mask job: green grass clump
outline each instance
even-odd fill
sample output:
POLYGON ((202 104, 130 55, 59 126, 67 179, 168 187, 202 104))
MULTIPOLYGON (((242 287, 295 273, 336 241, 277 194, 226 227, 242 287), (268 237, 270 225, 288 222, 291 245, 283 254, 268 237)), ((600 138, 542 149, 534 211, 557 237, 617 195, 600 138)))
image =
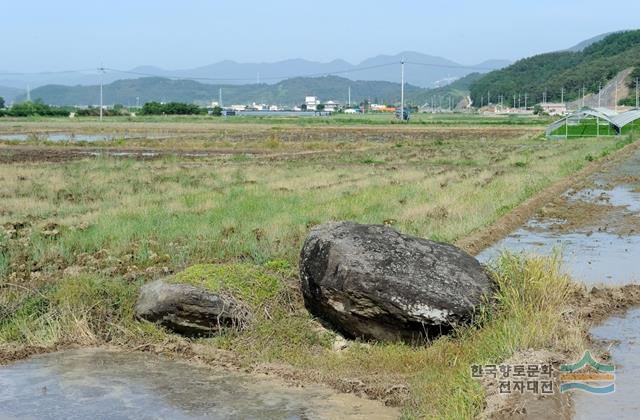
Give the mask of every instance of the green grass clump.
POLYGON ((457 331, 455 337, 443 337, 424 349, 429 363, 416 374, 413 380, 413 406, 407 412, 416 417, 461 419, 475 417, 482 411, 484 404, 484 393, 479 383, 471 378, 471 365, 503 362, 518 351, 530 349, 545 349, 578 352, 583 344, 580 328, 566 323, 562 316, 562 308, 568 304, 573 285, 569 278, 560 272, 559 259, 535 257, 525 258, 508 254, 504 254, 493 267, 493 276, 497 284, 498 290, 493 300, 484 307, 476 324, 457 331))
POLYGON ((188 284, 204 288, 213 292, 225 294, 248 306, 252 313, 250 319, 241 331, 233 330, 224 331, 204 341, 216 347, 234 351, 242 360, 249 364, 257 360, 268 361, 288 361, 292 363, 306 358, 310 354, 329 346, 332 334, 322 333, 317 330, 310 315, 305 311, 301 311, 301 299, 293 286, 298 283, 294 277, 286 277, 293 274, 288 262, 281 260, 272 260, 261 266, 245 263, 201 264, 190 267, 172 277, 169 281, 175 283, 188 284))
POLYGON ((284 288, 283 282, 274 274, 258 266, 241 263, 237 264, 230 263, 226 264, 200 264, 192 266, 172 277, 170 281, 176 283, 188 284, 205 288, 213 292, 221 292, 230 295, 238 300, 255 308, 265 305, 270 301, 277 298, 279 294, 283 292, 284 288))

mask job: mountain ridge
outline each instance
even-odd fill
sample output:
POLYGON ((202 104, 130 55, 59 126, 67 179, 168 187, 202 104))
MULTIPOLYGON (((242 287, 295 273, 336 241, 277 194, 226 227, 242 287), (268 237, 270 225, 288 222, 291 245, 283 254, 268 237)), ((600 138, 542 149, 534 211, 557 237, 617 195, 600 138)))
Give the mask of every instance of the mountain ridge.
MULTIPOLYGON (((400 102, 400 84, 386 81, 354 81, 343 77, 333 76, 310 78, 301 77, 288 79, 274 84, 265 84, 235 85, 229 84, 219 85, 207 84, 191 80, 175 80, 166 78, 150 77, 120 80, 104 85, 104 105, 121 104, 127 106, 136 105, 138 98, 141 104, 152 101, 165 102, 183 102, 204 105, 218 100, 219 89, 223 90, 223 105, 259 103, 293 106, 302 104, 306 96, 317 96, 324 101, 332 100, 347 104, 349 89, 353 104, 366 100, 372 102, 392 104, 400 102)), ((48 104, 62 106, 96 106, 99 98, 99 86, 76 86, 49 85, 33 89, 30 96, 35 100, 39 99, 48 104)), ((467 94, 462 89, 466 89, 470 79, 474 73, 446 87, 435 89, 427 89, 410 84, 405 84, 405 96, 407 103, 420 105, 431 99, 432 95, 444 96, 452 95, 455 103, 467 94)))
MULTIPOLYGON (((475 67, 493 69, 508 65, 510 61, 497 59, 486 60, 480 65, 467 66, 442 57, 410 51, 390 55, 379 55, 367 58, 356 64, 340 59, 322 62, 296 58, 264 63, 243 63, 230 60, 223 60, 207 65, 192 68, 171 70, 151 65, 142 65, 129 69, 117 69, 123 72, 108 72, 102 77, 106 84, 117 80, 137 78, 141 76, 175 78, 198 79, 205 83, 247 84, 253 82, 277 83, 288 78, 338 73, 352 80, 361 80, 399 82, 400 74, 399 65, 402 55, 409 61, 422 62, 433 66, 407 66, 407 80, 415 85, 423 87, 433 87, 436 82, 447 77, 459 78, 476 71, 475 67), (368 69, 363 68, 397 61, 397 69, 392 66, 368 69)), ((33 74, 12 78, 0 76, 0 85, 23 89, 29 84, 33 88, 49 84, 73 86, 78 85, 92 85, 98 83, 99 75, 95 72, 82 74, 33 74)))
POLYGON ((508 104, 512 102, 514 95, 522 97, 527 94, 529 104, 543 102, 546 93, 546 100, 550 102, 563 100, 571 101, 582 96, 584 90, 584 94, 596 92, 626 68, 640 68, 640 30, 629 30, 612 33, 578 51, 565 50, 531 56, 517 61, 508 67, 488 73, 472 83, 470 87, 471 97, 475 104, 486 103, 490 97, 494 104, 502 94, 508 104))

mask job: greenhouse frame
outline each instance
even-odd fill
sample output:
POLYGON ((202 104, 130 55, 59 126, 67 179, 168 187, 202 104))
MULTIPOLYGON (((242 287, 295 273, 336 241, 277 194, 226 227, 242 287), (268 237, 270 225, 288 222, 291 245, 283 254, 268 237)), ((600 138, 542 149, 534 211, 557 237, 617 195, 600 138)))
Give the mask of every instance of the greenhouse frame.
POLYGON ((592 108, 586 107, 569 114, 563 118, 553 123, 547 128, 546 133, 547 138, 593 137, 610 136, 617 136, 631 132, 637 129, 640 130, 640 109, 634 109, 620 113, 607 108, 592 108))

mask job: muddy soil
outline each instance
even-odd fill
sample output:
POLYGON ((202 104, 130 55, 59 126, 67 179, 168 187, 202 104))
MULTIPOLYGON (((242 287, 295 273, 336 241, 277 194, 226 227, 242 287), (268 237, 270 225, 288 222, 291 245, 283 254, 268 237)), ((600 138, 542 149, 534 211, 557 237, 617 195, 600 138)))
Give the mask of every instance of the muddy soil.
MULTIPOLYGON (((491 418, 570 418, 591 419, 614 413, 621 418, 634 418, 640 408, 636 397, 639 384, 636 378, 640 376, 640 344, 636 344, 640 325, 640 311, 632 309, 640 305, 640 283, 640 268, 637 261, 640 250, 640 178, 636 175, 640 169, 640 147, 633 143, 605 162, 589 167, 571 180, 562 182, 520 207, 520 213, 504 219, 495 229, 479 235, 480 240, 488 238, 527 215, 527 221, 520 223, 515 231, 477 255, 480 260, 489 261, 503 250, 539 254, 561 253, 563 264, 570 275, 584 286, 577 288, 564 314, 569 322, 581 321, 585 326, 584 334, 588 337, 589 347, 599 359, 616 364, 616 391, 614 395, 598 396, 577 391, 571 393, 572 401, 567 401, 567 395, 557 394, 544 400, 528 395, 505 398, 489 397, 485 416, 491 418)), ((569 355, 555 356, 554 363, 567 363, 569 355)))

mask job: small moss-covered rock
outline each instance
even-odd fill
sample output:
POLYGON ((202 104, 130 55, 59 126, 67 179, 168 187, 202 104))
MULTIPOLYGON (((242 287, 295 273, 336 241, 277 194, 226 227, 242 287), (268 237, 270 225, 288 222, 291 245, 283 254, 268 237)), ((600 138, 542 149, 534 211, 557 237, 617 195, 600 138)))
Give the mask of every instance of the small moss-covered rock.
POLYGON ((173 284, 160 280, 143 285, 136 306, 136 314, 139 318, 158 323, 176 332, 189 336, 205 335, 217 332, 224 328, 241 328, 248 315, 242 304, 227 296, 216 294, 201 287, 197 287, 186 284, 173 284))
POLYGON ((271 271, 260 266, 242 263, 236 264, 202 264, 192 266, 177 274, 168 280, 171 283, 187 284, 203 288, 211 292, 225 294, 255 309, 266 304, 277 297, 283 290, 284 285, 281 279, 271 271))

